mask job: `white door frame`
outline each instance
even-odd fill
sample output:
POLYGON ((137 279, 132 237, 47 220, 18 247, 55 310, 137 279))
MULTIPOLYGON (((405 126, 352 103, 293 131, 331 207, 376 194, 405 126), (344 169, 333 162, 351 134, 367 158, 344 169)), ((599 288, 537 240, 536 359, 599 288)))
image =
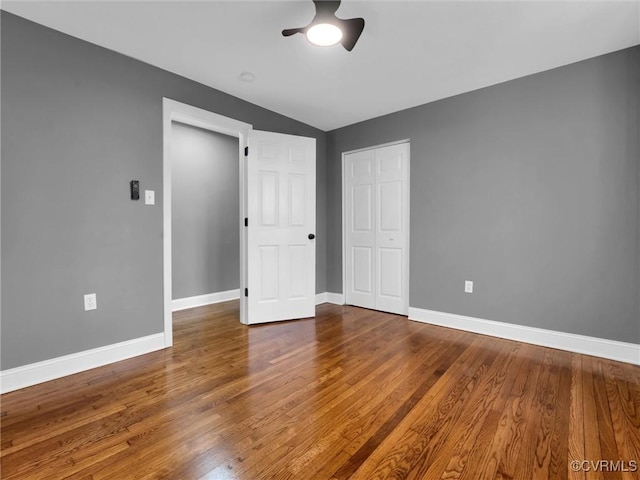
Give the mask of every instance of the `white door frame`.
MULTIPOLYGON (((345 157, 350 154, 390 146, 406 143, 410 145, 410 139, 404 139, 395 141, 366 147, 342 152, 341 159, 342 189, 342 281, 343 287, 342 300, 346 305, 346 295, 347 291, 346 284, 347 279, 346 260, 347 251, 346 238, 347 227, 346 222, 346 197, 347 193, 346 176, 346 166, 345 157)), ((407 186, 408 206, 406 215, 407 223, 407 236, 406 245, 407 261, 406 263, 408 267, 405 272, 407 289, 407 295, 409 295, 410 287, 410 192, 410 170, 411 156, 409 153, 408 164, 408 179, 407 186)), ((408 311, 410 298, 407 298, 407 309, 408 311)))
MULTIPOLYGON (((246 159, 244 153, 247 145, 249 133, 252 129, 252 125, 179 102, 164 97, 163 102, 163 255, 163 288, 164 330, 165 348, 173 345, 172 298, 172 159, 171 153, 172 145, 172 132, 171 125, 173 121, 213 131, 238 138, 239 142, 239 167, 240 209, 238 217, 238 224, 240 231, 240 287, 246 285, 246 236, 241 219, 245 218, 246 208, 246 197, 245 193, 246 177, 246 159)), ((240 321, 246 324, 246 298, 241 294, 240 299, 240 321)))

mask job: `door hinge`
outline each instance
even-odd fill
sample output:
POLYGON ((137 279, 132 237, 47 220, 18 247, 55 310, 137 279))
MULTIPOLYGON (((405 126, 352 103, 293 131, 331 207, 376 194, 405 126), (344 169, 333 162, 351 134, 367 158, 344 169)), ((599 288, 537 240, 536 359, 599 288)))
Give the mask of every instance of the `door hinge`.
POLYGON ((245 297, 248 297, 248 288, 246 288, 245 287, 244 292, 245 297))
POLYGON ((248 227, 248 219, 249 218, 245 217, 244 222, 244 226, 247 227, 248 227))
POLYGON ((244 150, 244 155, 247 156, 248 156, 249 152, 249 148, 247 145, 244 150))

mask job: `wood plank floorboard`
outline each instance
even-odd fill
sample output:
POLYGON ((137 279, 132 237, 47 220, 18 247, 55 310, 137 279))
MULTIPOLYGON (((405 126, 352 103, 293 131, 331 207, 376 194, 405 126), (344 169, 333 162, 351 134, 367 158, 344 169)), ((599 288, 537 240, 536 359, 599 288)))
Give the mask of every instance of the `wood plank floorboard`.
POLYGON ((640 479, 633 462, 640 467, 640 367, 602 359, 408 321, 405 317, 353 307, 321 304, 315 318, 248 327, 240 325, 237 300, 174 313, 174 347, 9 393, 0 397, 0 478, 8 480, 98 479, 277 480, 474 479, 541 480, 640 479), (572 471, 571 461, 618 461, 616 471, 572 471))

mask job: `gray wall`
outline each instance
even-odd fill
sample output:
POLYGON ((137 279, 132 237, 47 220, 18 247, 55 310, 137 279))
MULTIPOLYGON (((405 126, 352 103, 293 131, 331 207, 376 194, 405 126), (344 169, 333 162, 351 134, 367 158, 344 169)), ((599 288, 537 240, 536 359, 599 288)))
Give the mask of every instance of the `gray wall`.
POLYGON ((163 331, 162 256, 162 97, 167 97, 251 124, 257 129, 314 137, 317 141, 318 206, 317 211, 317 292, 326 291, 325 133, 311 127, 184 78, 1 11, 2 242, 1 368, 7 369, 163 331), (139 179, 141 188, 156 190, 156 206, 129 200, 129 180, 139 179), (97 292, 97 311, 83 312, 83 294, 97 292))
POLYGON ((173 122, 172 127, 172 262, 173 298, 177 299, 230 290, 239 288, 239 243, 239 147, 237 138, 179 123, 173 122))
POLYGON ((411 306, 626 341, 640 342, 640 211, 638 204, 640 179, 638 133, 639 48, 630 49, 326 133, 189 80, 11 15, 1 12, 2 257, 1 368, 7 369, 162 331, 162 100, 164 96, 252 124, 259 129, 317 138, 317 291, 342 292, 340 152, 410 137, 412 143, 411 306), (129 200, 128 181, 141 179, 141 188, 156 190, 156 207, 129 200), (98 296, 98 311, 83 312, 81 295, 95 291, 98 296), (462 294, 464 279, 475 280, 475 294, 462 294))
POLYGON ((331 233, 328 248, 328 291, 342 292, 341 233, 341 152, 406 138, 411 138, 411 269, 410 306, 635 343, 640 343, 640 273, 638 105, 640 46, 328 132, 328 228, 331 233), (464 279, 475 281, 473 294, 463 294, 464 279))

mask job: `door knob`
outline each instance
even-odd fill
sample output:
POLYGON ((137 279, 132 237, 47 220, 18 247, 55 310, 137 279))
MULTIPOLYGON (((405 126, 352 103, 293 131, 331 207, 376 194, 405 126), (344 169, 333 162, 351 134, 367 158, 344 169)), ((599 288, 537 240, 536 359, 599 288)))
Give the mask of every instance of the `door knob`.
POLYGON ((308 236, 309 239, 312 240, 316 237, 315 236, 313 233, 310 233, 308 236))

